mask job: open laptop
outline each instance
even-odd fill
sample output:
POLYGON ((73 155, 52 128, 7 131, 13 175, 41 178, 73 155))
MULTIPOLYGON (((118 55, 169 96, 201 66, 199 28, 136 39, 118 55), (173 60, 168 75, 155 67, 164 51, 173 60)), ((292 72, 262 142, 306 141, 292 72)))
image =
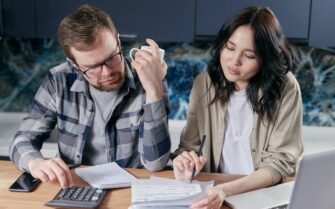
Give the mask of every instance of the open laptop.
POLYGON ((335 209, 335 150, 328 151, 305 155, 299 160, 295 182, 290 182, 267 188, 257 190, 249 192, 228 197, 225 200, 228 205, 235 209, 280 209, 284 208, 293 209, 335 209))

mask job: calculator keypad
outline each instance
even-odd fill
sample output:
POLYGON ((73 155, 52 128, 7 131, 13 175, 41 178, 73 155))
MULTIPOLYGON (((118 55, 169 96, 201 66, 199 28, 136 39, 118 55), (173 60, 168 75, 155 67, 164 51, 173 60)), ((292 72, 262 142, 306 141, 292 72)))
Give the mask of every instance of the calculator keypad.
POLYGON ((46 203, 46 205, 56 207, 73 207, 90 208, 94 208, 98 206, 101 202, 106 194, 106 190, 99 189, 91 187, 80 187, 76 186, 78 187, 72 187, 64 189, 61 189, 57 195, 55 196, 53 200, 46 203))

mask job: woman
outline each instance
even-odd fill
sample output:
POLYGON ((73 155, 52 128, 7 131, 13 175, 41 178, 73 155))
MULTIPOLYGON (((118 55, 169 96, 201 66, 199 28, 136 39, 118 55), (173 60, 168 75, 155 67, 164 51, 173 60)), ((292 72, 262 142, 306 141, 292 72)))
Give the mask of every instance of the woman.
POLYGON ((239 179, 231 182, 220 184, 208 190, 205 198, 194 204, 190 208, 220 208, 225 197, 277 184, 285 177, 294 175, 297 160, 303 150, 301 137, 302 123, 302 105, 300 88, 298 83, 290 71, 294 69, 297 63, 296 54, 283 35, 279 22, 269 8, 251 7, 242 10, 226 22, 221 29, 212 50, 213 56, 206 71, 202 73, 196 78, 191 92, 186 125, 182 131, 180 144, 173 162, 175 178, 182 180, 189 180, 194 166, 196 170, 195 175, 202 169, 208 172, 220 172, 246 175, 239 179), (202 152, 203 156, 199 157, 194 151, 198 149, 203 134, 207 137, 202 152))

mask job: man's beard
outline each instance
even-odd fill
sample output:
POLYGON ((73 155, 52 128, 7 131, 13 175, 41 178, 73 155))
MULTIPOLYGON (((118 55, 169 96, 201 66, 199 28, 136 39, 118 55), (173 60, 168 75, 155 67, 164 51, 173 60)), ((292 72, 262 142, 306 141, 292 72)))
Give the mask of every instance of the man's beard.
POLYGON ((120 89, 125 80, 125 75, 120 72, 116 72, 111 76, 101 76, 97 84, 98 85, 93 85, 95 88, 101 91, 114 91, 120 89), (109 80, 113 77, 115 77, 116 80, 111 84, 104 83, 104 82, 109 80))

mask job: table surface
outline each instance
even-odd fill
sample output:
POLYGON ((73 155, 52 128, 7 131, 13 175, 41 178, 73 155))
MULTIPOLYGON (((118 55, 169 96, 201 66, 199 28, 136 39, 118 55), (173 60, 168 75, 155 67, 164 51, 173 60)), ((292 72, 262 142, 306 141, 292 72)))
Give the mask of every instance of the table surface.
MULTIPOLYGON (((44 203, 51 200, 57 193, 60 189, 59 183, 41 183, 34 191, 29 193, 11 192, 8 189, 13 182, 18 178, 21 172, 16 169, 14 164, 10 161, 0 161, 0 209, 15 208, 15 209, 23 207, 27 209, 49 208, 51 207, 44 206, 44 203)), ((127 209, 131 204, 131 188, 123 188, 121 189, 113 189, 108 192, 104 200, 99 208, 107 209, 127 209)), ((204 181, 211 180, 215 180, 215 184, 232 181, 241 177, 240 175, 236 175, 213 173, 200 173, 195 179, 204 181)), ((144 169, 137 169, 129 168, 128 171, 139 178, 147 178, 151 175, 168 178, 173 178, 173 171, 169 170, 151 173, 144 169)), ((74 178, 75 185, 88 185, 83 181, 72 171, 74 178)), ((228 206, 224 205, 222 208, 228 209, 228 206)))

